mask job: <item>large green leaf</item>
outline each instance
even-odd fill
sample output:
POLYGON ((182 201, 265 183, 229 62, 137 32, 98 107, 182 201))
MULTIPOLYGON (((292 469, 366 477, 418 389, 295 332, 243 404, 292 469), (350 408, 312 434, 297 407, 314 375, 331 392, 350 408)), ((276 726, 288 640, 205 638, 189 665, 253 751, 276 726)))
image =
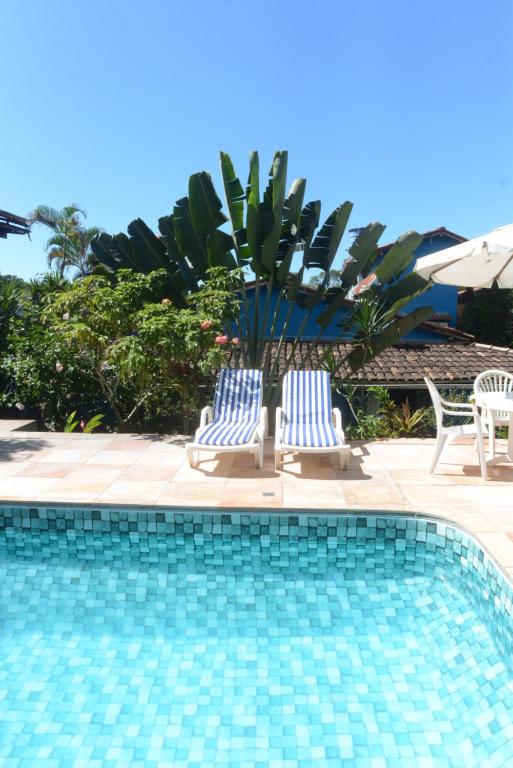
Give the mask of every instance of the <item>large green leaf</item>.
POLYGON ((385 227, 377 222, 373 222, 360 230, 358 235, 349 250, 350 257, 343 265, 341 273, 341 288, 332 289, 328 295, 329 305, 316 319, 321 329, 325 329, 339 311, 347 302, 347 298, 350 291, 354 287, 365 268, 374 257, 376 245, 383 232, 385 227))
POLYGON ((108 269, 114 272, 120 269, 132 269, 139 272, 146 273, 151 270, 147 270, 143 259, 138 256, 134 251, 131 239, 126 234, 122 233, 112 236, 102 233, 91 243, 91 247, 98 261, 108 269))
POLYGON ((424 280, 421 276, 416 273, 412 272, 405 277, 395 282, 385 290, 380 293, 380 298, 385 302, 387 306, 391 306, 397 302, 406 298, 409 301, 424 293, 428 289, 430 285, 429 281, 424 280))
POLYGON ((185 308, 189 305, 187 299, 189 289, 185 281, 177 268, 171 268, 168 272, 166 280, 164 282, 164 289, 167 297, 171 299, 176 306, 180 308, 185 308))
POLYGON ((378 222, 373 222, 360 230, 357 236, 349 249, 349 259, 346 260, 342 268, 341 275, 341 284, 344 294, 347 294, 350 290, 357 282, 360 276, 365 276, 368 268, 376 256, 375 250, 378 242, 386 227, 378 222))
POLYGON ((246 190, 247 207, 246 216, 246 223, 247 239, 251 260, 251 267, 258 276, 261 272, 261 241, 260 203, 259 180, 259 160, 258 153, 254 151, 250 153, 250 166, 248 182, 246 190))
POLYGON ((221 226, 228 221, 227 217, 222 213, 222 203, 216 192, 210 175, 206 172, 200 172, 191 175, 189 181, 189 205, 191 218, 194 229, 199 239, 205 241, 208 236, 212 234, 221 226))
POLYGON ((402 317, 397 318, 395 321, 388 325, 386 329, 375 337, 369 348, 364 348, 361 346, 355 347, 348 356, 348 362, 353 372, 358 370, 383 351, 398 341, 431 316, 433 312, 433 308, 429 306, 419 308, 402 317))
POLYGON ((117 250, 125 266, 139 272, 146 274, 150 271, 147 268, 143 258, 136 252, 134 252, 132 240, 125 233, 118 233, 114 239, 114 246, 117 250))
POLYGON ((335 257, 347 224, 353 205, 348 200, 332 212, 318 233, 310 246, 305 264, 307 268, 314 268, 329 272, 333 261, 335 257))
POLYGON ((299 223, 299 239, 305 249, 305 253, 311 242, 316 229, 319 223, 321 208, 321 202, 317 200, 315 201, 311 201, 305 205, 301 212, 299 223))
POLYGON ((345 290, 341 289, 335 289, 330 292, 330 302, 328 307, 318 315, 317 322, 321 329, 325 329, 330 323, 341 307, 347 304, 347 296, 345 290))
POLYGON ((293 223, 298 229, 300 220, 305 192, 306 190, 306 179, 302 178, 299 178, 294 180, 284 202, 283 211, 283 216, 284 220, 293 223))
POLYGON ((166 253, 166 246, 154 233, 141 218, 133 220, 129 225, 127 229, 132 241, 133 255, 137 254, 137 258, 143 260, 146 272, 150 272, 160 268, 166 268, 170 265, 166 253))
POLYGON ((297 249, 303 250, 303 258, 302 260, 303 268, 305 268, 308 261, 309 248, 319 222, 321 207, 320 201, 311 201, 302 208, 299 220, 299 230, 297 240, 297 249))
POLYGON ((264 267, 269 271, 274 268, 279 257, 279 247, 282 228, 282 218, 285 199, 286 181, 288 154, 285 150, 275 154, 270 172, 272 183, 269 187, 271 194, 271 199, 266 201, 266 205, 270 205, 272 212, 272 222, 270 231, 266 235, 262 247, 261 256, 264 267))
POLYGON ((283 210, 283 218, 278 249, 278 260, 280 263, 276 275, 277 282, 281 285, 285 283, 291 268, 293 257, 298 244, 300 232, 300 220, 306 184, 306 179, 296 179, 293 183, 285 200, 283 210))
POLYGON ((222 203, 215 191, 210 175, 204 172, 191 175, 189 183, 189 200, 192 223, 198 239, 205 243, 209 266, 225 266, 229 268, 236 268, 237 263, 231 251, 234 247, 234 242, 231 236, 219 229, 228 219, 222 212, 222 203))
POLYGON ((229 155, 221 150, 220 155, 220 161, 223 181, 234 237, 236 237, 236 233, 244 229, 244 202, 246 198, 242 185, 236 174, 233 164, 229 155))
POLYGON ((119 267, 119 256, 117 250, 113 249, 114 237, 106 233, 99 233, 91 242, 91 249, 98 262, 111 272, 115 272, 119 267))
POLYGON ((422 241, 422 236, 412 230, 402 235, 401 235, 376 267, 374 271, 381 284, 383 285, 393 278, 399 277, 404 270, 411 264, 413 258, 413 254, 422 241))
POLYGON ((238 265, 230 252, 234 246, 233 238, 218 228, 228 221, 222 210, 222 204, 214 188, 210 174, 203 171, 199 173, 194 173, 189 180, 189 202, 192 224, 197 239, 206 249, 208 265, 212 267, 221 266, 227 266, 234 268, 238 265))
POLYGON ((207 250, 209 267, 223 266, 231 270, 237 268, 237 262, 229 248, 234 245, 231 237, 225 233, 219 231, 212 234, 207 237, 207 250))
POLYGON ((296 301, 302 286, 302 280, 304 272, 304 268, 302 266, 299 271, 292 278, 287 291, 287 297, 286 295, 287 302, 294 302, 296 301))
POLYGON ((176 201, 173 211, 173 223, 175 236, 178 247, 183 257, 187 259, 192 265, 196 273, 201 279, 205 278, 207 270, 209 266, 207 253, 206 242, 200 239, 193 225, 188 197, 184 197, 176 201))
POLYGON ((176 265, 183 280, 186 285, 189 292, 194 292, 200 289, 198 277, 186 258, 182 256, 175 239, 173 219, 172 215, 170 215, 159 218, 158 223, 160 232, 167 251, 167 257, 172 264, 176 265))

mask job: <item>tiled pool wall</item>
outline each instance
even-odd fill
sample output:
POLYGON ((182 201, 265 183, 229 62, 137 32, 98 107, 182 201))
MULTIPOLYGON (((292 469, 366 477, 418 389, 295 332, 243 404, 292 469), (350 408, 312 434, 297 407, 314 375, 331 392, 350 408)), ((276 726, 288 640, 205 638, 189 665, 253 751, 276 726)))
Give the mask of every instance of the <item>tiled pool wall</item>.
POLYGON ((385 577, 401 573, 406 576, 431 574, 462 590, 492 630, 501 651, 509 658, 513 655, 513 586, 494 562, 470 535, 443 521, 370 512, 366 514, 322 514, 312 511, 270 513, 266 511, 236 512, 129 509, 16 506, 0 506, 0 555, 52 560, 56 558, 92 562, 96 558, 122 566, 135 561, 144 565, 164 565, 171 570, 194 560, 196 568, 217 568, 251 572, 256 546, 262 564, 277 570, 303 570, 320 577, 329 569, 336 568, 352 579, 365 578, 366 574, 385 577))

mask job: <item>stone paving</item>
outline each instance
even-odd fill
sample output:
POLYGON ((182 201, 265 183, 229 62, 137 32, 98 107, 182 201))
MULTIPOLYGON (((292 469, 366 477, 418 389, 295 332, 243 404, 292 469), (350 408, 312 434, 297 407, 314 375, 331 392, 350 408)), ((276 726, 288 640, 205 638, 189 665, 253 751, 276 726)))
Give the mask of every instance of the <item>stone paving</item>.
MULTIPOLYGON (((425 514, 453 521, 474 534, 513 579, 513 466, 505 464, 493 467, 488 482, 481 480, 474 444, 469 443, 455 444, 446 449, 436 475, 428 473, 434 440, 409 439, 352 443, 352 458, 349 470, 344 472, 337 467, 333 456, 286 455, 281 472, 275 472, 271 440, 267 441, 263 470, 255 469, 252 456, 227 454, 216 457, 206 453, 197 470, 188 466, 184 450, 185 438, 150 435, 84 435, 20 432, 0 435, 0 501, 32 502, 94 505, 173 506, 354 510, 381 510, 425 514)), ((506 447, 499 441, 499 452, 506 447)))

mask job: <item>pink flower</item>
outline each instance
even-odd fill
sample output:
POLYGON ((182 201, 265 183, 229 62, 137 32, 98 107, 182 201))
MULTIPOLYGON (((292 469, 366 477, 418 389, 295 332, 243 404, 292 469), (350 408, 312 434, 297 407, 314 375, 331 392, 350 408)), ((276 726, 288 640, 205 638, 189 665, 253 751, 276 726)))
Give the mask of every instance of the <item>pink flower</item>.
POLYGON ((67 312, 63 314, 62 319, 66 321, 69 320, 70 316, 69 312, 67 312))
POLYGON ((58 373, 62 372, 64 368, 63 364, 61 362, 57 361, 55 365, 55 368, 58 373))
POLYGON ((25 406, 20 402, 17 402, 14 407, 20 411, 21 411, 25 410, 25 406))
POLYGON ((215 339, 215 343, 221 346, 223 346, 227 345, 229 340, 227 335, 217 335, 215 339))
POLYGON ((200 323, 200 328, 203 330, 209 330, 213 325, 213 321, 209 320, 205 320, 200 323))
POLYGON ((235 338, 232 338, 231 342, 233 346, 240 346, 240 341, 238 337, 233 337, 235 338))
POLYGON ((107 370, 108 370, 110 366, 109 366, 108 362, 104 361, 103 360, 100 364, 100 368, 102 371, 107 370))
POLYGON ((86 423, 83 418, 82 420, 81 418, 80 422, 80 426, 83 431, 84 427, 85 429, 86 423))

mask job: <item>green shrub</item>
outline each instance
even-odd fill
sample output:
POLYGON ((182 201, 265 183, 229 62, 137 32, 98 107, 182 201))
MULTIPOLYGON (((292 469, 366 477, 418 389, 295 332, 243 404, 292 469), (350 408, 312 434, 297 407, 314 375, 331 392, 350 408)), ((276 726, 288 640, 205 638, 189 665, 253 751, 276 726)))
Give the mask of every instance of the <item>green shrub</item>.
POLYGON ((418 437, 425 432, 428 413, 428 408, 412 410, 407 399, 403 404, 398 404, 393 401, 387 388, 376 386, 367 388, 362 402, 356 410, 357 424, 346 428, 347 436, 354 439, 381 439, 413 436, 418 437), (378 402, 377 412, 373 414, 368 413, 368 394, 374 395, 378 402))
POLYGON ((22 319, 16 321, 8 340, 8 351, 3 361, 3 369, 9 383, 4 394, 3 403, 36 410, 47 429, 63 427, 69 413, 86 401, 90 415, 99 411, 112 413, 117 428, 123 430, 139 423, 175 413, 181 414, 186 430, 190 418, 199 409, 201 387, 225 361, 227 350, 238 344, 238 339, 230 339, 226 329, 238 310, 238 301, 233 286, 239 275, 232 275, 224 268, 212 269, 202 288, 190 296, 186 308, 177 307, 162 294, 165 273, 160 270, 144 275, 121 269, 113 279, 98 275, 85 277, 59 290, 45 295, 45 304, 33 304, 22 319))

